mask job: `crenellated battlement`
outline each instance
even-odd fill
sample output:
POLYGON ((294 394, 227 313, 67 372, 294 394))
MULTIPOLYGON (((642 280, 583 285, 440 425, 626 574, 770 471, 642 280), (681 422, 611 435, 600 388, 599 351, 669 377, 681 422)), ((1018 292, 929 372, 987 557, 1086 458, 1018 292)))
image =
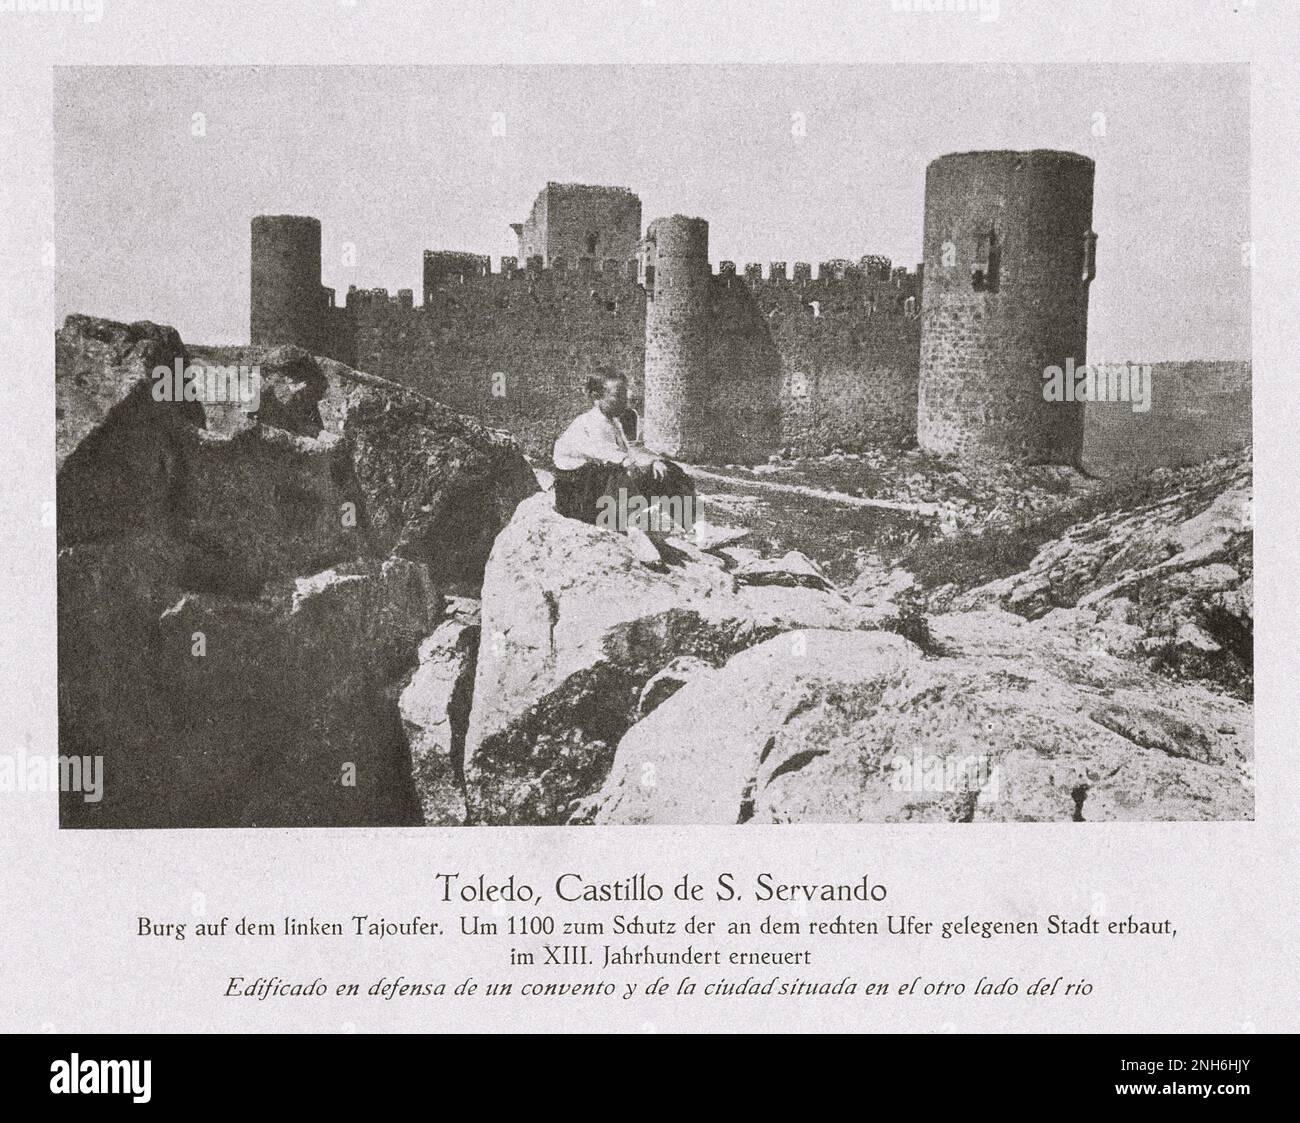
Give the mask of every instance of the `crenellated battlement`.
MULTIPOLYGON (((515 432, 530 450, 542 456, 568 419, 585 407, 585 376, 611 366, 628 374, 633 408, 682 419, 691 455, 765 456, 775 447, 823 448, 869 439, 906 438, 914 410, 920 276, 878 255, 817 262, 709 263, 704 220, 679 217, 652 223, 631 256, 569 255, 557 250, 582 245, 581 231, 566 230, 552 207, 533 224, 536 239, 545 226, 550 256, 490 255, 443 249, 423 250, 421 289, 349 286, 344 295, 322 285, 314 240, 288 259, 294 272, 269 275, 313 291, 321 322, 312 329, 317 351, 367 371, 410 383, 454 406, 515 432), (679 365, 682 378, 647 377, 647 354, 653 351, 654 366, 679 365), (696 326, 694 342, 678 353, 670 342, 688 321, 696 326), (686 390, 692 404, 672 404, 686 390)), ((296 249, 299 229, 312 236, 310 220, 274 221, 264 227, 296 249)), ((579 210, 583 218, 624 204, 612 192, 596 191, 597 211, 579 210)), ((579 197, 551 187, 545 195, 548 203, 579 197)))
POLYGON ((914 271, 901 267, 892 270, 888 259, 882 258, 883 265, 870 266, 844 259, 823 261, 814 269, 809 262, 794 262, 792 272, 785 261, 771 261, 766 268, 760 263, 746 263, 741 270, 733 261, 720 261, 714 271, 714 276, 725 282, 743 282, 754 290, 765 286, 805 288, 812 286, 845 286, 865 291, 877 292, 890 288, 906 295, 919 294, 922 274, 920 266, 914 271))
MULTIPOLYGON (((494 269, 490 255, 428 250, 424 252, 425 296, 434 288, 470 287, 504 281, 536 282, 549 280, 572 283, 587 278, 617 283, 638 283, 638 259, 556 258, 546 265, 538 254, 521 264, 515 255, 500 255, 494 269)), ((869 299, 881 297, 888 288, 904 295, 919 295, 922 271, 891 267, 887 257, 861 260, 835 259, 819 263, 815 271, 809 262, 795 262, 791 273, 787 262, 746 263, 741 270, 734 261, 721 261, 710 267, 712 277, 727 283, 742 283, 757 291, 766 288, 802 288, 842 286, 862 291, 869 299)), ((357 306, 388 303, 405 307, 413 306, 413 290, 401 289, 394 296, 385 288, 359 288, 352 284, 346 293, 346 305, 357 306)), ((333 289, 324 290, 331 295, 326 305, 333 303, 333 289)), ((889 301, 877 301, 883 308, 889 301)))
MULTIPOLYGON (((767 263, 749 262, 741 266, 731 260, 722 260, 711 266, 712 275, 722 279, 739 279, 752 286, 760 283, 798 285, 844 283, 859 285, 889 284, 896 288, 905 289, 919 285, 922 269, 892 268, 890 258, 869 254, 859 259, 830 259, 818 263, 815 270, 811 262, 795 261, 791 272, 790 263, 780 260, 767 263)), ((645 263, 652 267, 655 263, 655 250, 652 239, 645 239, 645 263)))
MULTIPOLYGON (((815 272, 810 263, 796 262, 790 275, 786 262, 771 262, 766 268, 760 263, 746 263, 741 271, 733 261, 721 261, 710 267, 712 277, 726 284, 742 283, 758 294, 768 290, 796 291, 835 288, 860 294, 873 310, 900 310, 907 295, 919 295, 922 271, 903 268, 890 269, 888 259, 881 259, 885 266, 870 269, 857 262, 834 260, 819 263, 815 272)), ((576 284, 588 279, 623 285, 638 283, 638 260, 580 258, 572 261, 559 256, 546 266, 538 255, 521 265, 514 255, 499 256, 495 269, 489 256, 425 250, 425 304, 434 289, 487 287, 503 282, 530 284, 549 282, 576 284)), ((362 288, 350 284, 344 300, 347 308, 388 304, 401 307, 415 307, 413 289, 400 289, 393 295, 384 287, 362 288)), ((333 289, 326 289, 328 306, 333 306, 333 289)))
POLYGON ((502 284, 513 284, 535 288, 539 285, 577 288, 585 284, 632 285, 637 281, 637 259, 585 258, 567 259, 558 255, 546 264, 540 255, 534 255, 522 262, 514 255, 502 255, 495 270, 490 256, 426 250, 424 254, 424 304, 436 303, 434 295, 439 290, 462 289, 492 291, 502 284))
POLYGON ((925 254, 934 278, 877 254, 809 261, 709 262, 707 220, 675 214, 641 225, 640 200, 626 188, 550 183, 537 197, 525 222, 511 223, 520 252, 499 257, 458 250, 424 250, 420 289, 349 288, 342 302, 320 279, 320 223, 304 216, 260 216, 252 221, 251 335, 257 343, 296 342, 356 367, 406 383, 516 434, 530 451, 543 456, 567 421, 587 406, 586 377, 612 368, 627 374, 633 408, 644 412, 644 434, 665 452, 691 458, 761 458, 782 447, 811 452, 917 439, 936 451, 979 449, 1067 458, 1076 429, 1062 411, 1027 413, 1025 387, 1066 335, 1081 356, 1095 239, 1090 233, 1091 163, 1071 154, 973 153, 937 160, 928 173, 925 254), (1066 240, 1043 217, 1055 206, 1078 231, 1066 240), (1003 184, 998 191, 968 191, 970 178, 1003 184), (975 368, 981 369, 978 393, 967 393, 975 368))
POLYGON ((765 278, 760 264, 748 263, 741 274, 732 261, 720 262, 712 280, 722 290, 745 289, 772 330, 799 330, 802 324, 809 332, 844 330, 867 340, 883 331, 882 322, 897 322, 901 328, 919 316, 922 270, 893 269, 887 257, 855 262, 843 259, 820 262, 815 275, 809 263, 796 262, 792 274, 787 274, 785 262, 772 262, 765 278))
POLYGON ((386 305, 410 309, 414 307, 414 295, 412 289, 401 289, 391 296, 386 288, 375 288, 361 289, 353 285, 348 288, 345 299, 345 308, 353 308, 386 305))
POLYGON ((557 256, 545 265, 540 255, 534 255, 522 262, 514 255, 501 255, 494 270, 491 256, 485 255, 474 255, 425 250, 424 255, 425 268, 435 280, 441 283, 467 283, 479 278, 545 274, 580 274, 587 273, 635 278, 637 259, 595 258, 582 257, 573 259, 557 256))

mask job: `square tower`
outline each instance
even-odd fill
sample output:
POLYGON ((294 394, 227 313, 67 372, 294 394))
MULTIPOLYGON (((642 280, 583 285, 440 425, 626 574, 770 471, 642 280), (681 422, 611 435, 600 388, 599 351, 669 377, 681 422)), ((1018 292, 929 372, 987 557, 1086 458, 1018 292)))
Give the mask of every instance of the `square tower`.
POLYGON ((636 258, 641 236, 641 204, 638 197, 627 188, 549 182, 537 197, 526 221, 511 225, 519 240, 518 257, 522 263, 535 256, 542 257, 544 266, 549 266, 556 257, 572 264, 583 257, 597 260, 614 259, 624 263, 636 258))

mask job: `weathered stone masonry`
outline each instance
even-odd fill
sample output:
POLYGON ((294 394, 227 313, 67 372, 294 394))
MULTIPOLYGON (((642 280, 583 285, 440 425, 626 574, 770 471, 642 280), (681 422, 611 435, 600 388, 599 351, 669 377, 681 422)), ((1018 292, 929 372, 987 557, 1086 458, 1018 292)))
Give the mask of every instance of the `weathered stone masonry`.
POLYGON ((556 258, 572 261, 585 257, 599 261, 610 257, 625 262, 636 255, 641 237, 641 206, 639 198, 628 189, 550 182, 539 194, 525 222, 510 225, 519 240, 517 259, 526 263, 530 257, 540 256, 543 265, 551 265, 556 258))
POLYGON ((587 405, 585 378, 598 370, 623 371, 649 447, 692 461, 757 461, 782 448, 808 454, 917 441, 930 452, 1076 463, 1082 440, 1082 406, 1042 400, 1042 371, 1047 364, 1085 361, 1088 287, 1093 274, 1092 161, 1069 152, 971 152, 939 158, 927 170, 924 266, 913 272, 874 256, 793 265, 709 264, 707 221, 675 215, 655 220, 639 239, 640 201, 626 189, 548 183, 524 223, 512 224, 526 258, 504 257, 495 273, 487 255, 426 250, 421 305, 410 290, 350 290, 342 307, 320 283, 320 223, 296 216, 254 218, 251 335, 256 343, 295 342, 364 370, 407 384, 516 435, 530 452, 544 457, 563 426, 587 405))
POLYGON ((628 375, 633 406, 640 410, 644 349, 645 295, 625 265, 607 269, 554 267, 518 270, 508 257, 502 271, 441 275, 426 286, 424 305, 414 307, 409 290, 392 297, 384 290, 354 290, 347 293, 346 306, 331 312, 337 326, 330 354, 355 367, 407 384, 453 407, 516 435, 530 452, 543 456, 570 419, 590 405, 585 393, 585 378, 599 369, 613 369, 628 375))
POLYGON ((1082 452, 1084 403, 1044 401, 1042 375, 1046 367, 1086 364, 1088 294, 1095 271, 1095 236, 1091 230, 1094 165, 1090 159, 1073 153, 1043 150, 976 152, 948 155, 933 161, 927 168, 918 441, 927 451, 1077 464, 1082 452))
POLYGON ((823 262, 815 279, 808 263, 796 263, 791 277, 784 262, 772 262, 766 280, 759 265, 749 265, 738 275, 734 262, 722 261, 715 276, 707 262, 708 226, 702 219, 673 216, 652 222, 643 245, 641 273, 647 291, 646 436, 649 446, 689 460, 760 460, 782 446, 808 452, 905 442, 915 434, 919 277, 880 258, 823 262))

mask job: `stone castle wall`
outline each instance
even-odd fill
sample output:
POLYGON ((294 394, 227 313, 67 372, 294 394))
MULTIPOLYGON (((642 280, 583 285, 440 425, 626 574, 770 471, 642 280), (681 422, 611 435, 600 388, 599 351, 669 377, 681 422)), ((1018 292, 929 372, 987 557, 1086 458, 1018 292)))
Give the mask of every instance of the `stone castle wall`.
POLYGON ((602 369, 627 374, 632 407, 641 412, 645 341, 645 295, 626 262, 609 268, 555 268, 444 275, 427 288, 423 306, 414 306, 408 290, 391 297, 385 290, 351 290, 344 306, 330 312, 332 356, 355 367, 411 386, 495 427, 510 430, 533 455, 548 456, 555 439, 572 418, 591 406, 585 390, 586 378, 602 369))
MULTIPOLYGON (((823 263, 814 279, 809 268, 797 262, 793 279, 783 280, 780 265, 772 267, 777 279, 751 280, 750 287, 760 319, 765 323, 781 367, 781 446, 803 453, 822 453, 838 447, 854 450, 869 446, 909 443, 915 438, 920 334, 920 274, 901 269, 891 270, 887 261, 875 270, 836 262, 823 263)), ((753 278, 754 266, 745 270, 753 278)))
MULTIPOLYGON (((648 309, 655 306, 637 280, 636 261, 581 261, 521 269, 511 256, 495 272, 479 254, 426 253, 424 304, 416 304, 411 290, 350 290, 339 307, 326 308, 317 353, 414 387, 518 437, 531 454, 545 456, 567 422, 589 406, 584 380, 599 369, 613 369, 628 375, 631 405, 644 417, 648 309)), ((694 409, 701 436, 690 454, 707 462, 761 460, 782 447, 809 454, 911 440, 915 434, 919 326, 917 274, 824 262, 817 274, 799 262, 791 274, 783 263, 739 269, 723 261, 715 273, 705 260, 698 382, 694 409)))
POLYGON ((518 436, 530 452, 543 457, 566 423, 589 406, 584 383, 596 371, 623 371, 649 447, 687 460, 755 462, 781 449, 807 454, 917 441, 930 453, 1077 464, 1082 452, 1083 406, 1043 399, 1043 370, 1085 361, 1089 285, 1095 272, 1095 236, 1091 230, 1093 162, 1074 153, 995 151, 944 155, 927 168, 923 268, 912 273, 878 257, 809 263, 758 265, 708 262, 708 222, 676 215, 656 220, 639 240, 640 201, 627 189, 549 183, 516 233, 531 256, 503 258, 497 272, 484 254, 426 251, 420 305, 411 291, 351 290, 341 308, 320 284, 319 222, 287 215, 253 221, 253 341, 297 343, 361 369, 406 383, 518 436))

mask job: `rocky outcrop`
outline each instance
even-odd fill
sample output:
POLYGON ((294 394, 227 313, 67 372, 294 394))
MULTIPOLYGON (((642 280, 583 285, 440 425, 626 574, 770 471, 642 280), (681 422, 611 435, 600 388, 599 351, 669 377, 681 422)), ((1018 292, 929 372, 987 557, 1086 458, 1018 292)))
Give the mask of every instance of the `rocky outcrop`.
POLYGON ((946 655, 927 659, 909 640, 888 633, 807 631, 800 646, 784 635, 736 655, 721 668, 698 675, 623 736, 611 774, 588 811, 595 823, 716 824, 754 822, 1065 821, 1250 818, 1253 812, 1252 723, 1249 707, 1199 686, 1174 684, 1124 660, 1082 648, 1075 631, 995 610, 939 617, 931 626, 946 655))
MULTIPOLYGON (((1071 473, 1039 481, 1064 504, 1038 537, 1010 541, 1010 553, 970 551, 971 527, 944 541, 963 578, 937 590, 930 574, 875 560, 843 595, 819 563, 765 534, 724 526, 655 544, 560 517, 513 441, 407 389, 292 348, 186 348, 172 329, 71 317, 57 336, 60 752, 104 757, 103 802, 64 793, 60 817, 69 826, 840 822, 1248 819, 1253 813, 1250 674, 1253 604, 1248 460, 1223 461, 1165 475, 1135 500, 1117 503, 1071 473), (153 368, 190 362, 257 365, 262 379, 257 405, 158 401, 150 391, 153 368)), ((984 486, 953 469, 944 475, 953 496, 984 486)))
POLYGON ((429 813, 416 782, 399 697, 421 670, 421 645, 448 619, 447 594, 476 591, 492 539, 536 483, 514 442, 417 394, 293 348, 187 351, 171 328, 70 317, 57 335, 60 752, 103 756, 106 792, 98 804, 65 792, 61 821, 74 826, 323 825, 417 823, 429 813), (154 366, 237 360, 260 369, 263 390, 255 413, 230 404, 157 401, 151 392, 154 366))
MULTIPOLYGON (((157 430, 156 447, 164 447, 174 431, 203 423, 202 407, 197 403, 159 403, 153 399, 151 373, 159 366, 171 368, 186 354, 176 329, 146 323, 124 324, 81 316, 69 316, 64 329, 56 334, 56 468, 61 471, 68 457, 79 450, 83 458, 142 451, 139 430, 157 430)), ((114 465, 129 471, 129 465, 114 465)))
POLYGON ((480 632, 475 609, 456 612, 419 646, 419 663, 400 694, 400 710, 411 752, 412 776, 425 825, 463 825, 467 815, 463 774, 465 736, 468 723, 480 632))
POLYGON ((521 499, 537 492, 537 482, 512 436, 485 426, 417 393, 329 361, 321 361, 330 387, 319 408, 326 429, 348 440, 350 461, 368 518, 366 528, 374 547, 394 555, 425 561, 449 589, 476 595, 496 535, 508 522, 521 499))
POLYGON ((1043 821, 1244 819, 1253 814, 1251 705, 1216 682, 1170 673, 1144 645, 1160 607, 1187 614, 1221 599, 1247 613, 1249 557, 1247 480, 1218 467, 1162 491, 1139 507, 1121 507, 1080 523, 1039 551, 1038 569, 948 600, 946 613, 908 571, 882 567, 857 581, 850 604, 799 554, 773 560, 729 543, 703 553, 682 543, 669 564, 647 566, 623 537, 556 517, 544 495, 522 504, 493 549, 484 583, 484 633, 465 757, 470 818, 485 822, 708 823, 823 821, 1043 821), (1030 612, 1017 592, 1041 587, 1040 576, 1055 590, 1030 612), (1143 627, 1115 617, 1127 598, 1146 616, 1143 627))
POLYGON ((646 565, 628 537, 556 515, 549 494, 526 500, 496 541, 484 576, 481 642, 466 753, 466 777, 471 817, 486 823, 567 821, 603 782, 622 734, 648 707, 671 695, 674 685, 663 669, 675 660, 678 668, 722 665, 733 653, 795 628, 850 629, 870 626, 875 618, 833 593, 813 588, 745 585, 729 572, 723 558, 697 549, 684 540, 671 541, 664 564, 646 565))
POLYGON ((1158 496, 1134 507, 1108 511, 1075 524, 1041 548, 1025 570, 947 600, 946 607, 959 611, 995 604, 1032 620, 1063 611, 1061 619, 1088 633, 1097 650, 1137 658, 1151 668, 1182 678, 1207 680, 1245 699, 1251 698, 1253 657, 1253 525, 1249 454, 1163 474, 1169 483, 1158 496))
POLYGON ((694 677, 710 669, 710 664, 693 656, 682 656, 674 659, 652 677, 642 689, 638 702, 636 713, 638 719, 647 715, 679 690, 694 677))
POLYGON ((829 591, 834 588, 820 568, 802 552, 792 550, 777 558, 765 558, 756 550, 734 547, 721 552, 733 561, 732 574, 743 584, 759 586, 774 585, 793 587, 805 587, 829 591))

